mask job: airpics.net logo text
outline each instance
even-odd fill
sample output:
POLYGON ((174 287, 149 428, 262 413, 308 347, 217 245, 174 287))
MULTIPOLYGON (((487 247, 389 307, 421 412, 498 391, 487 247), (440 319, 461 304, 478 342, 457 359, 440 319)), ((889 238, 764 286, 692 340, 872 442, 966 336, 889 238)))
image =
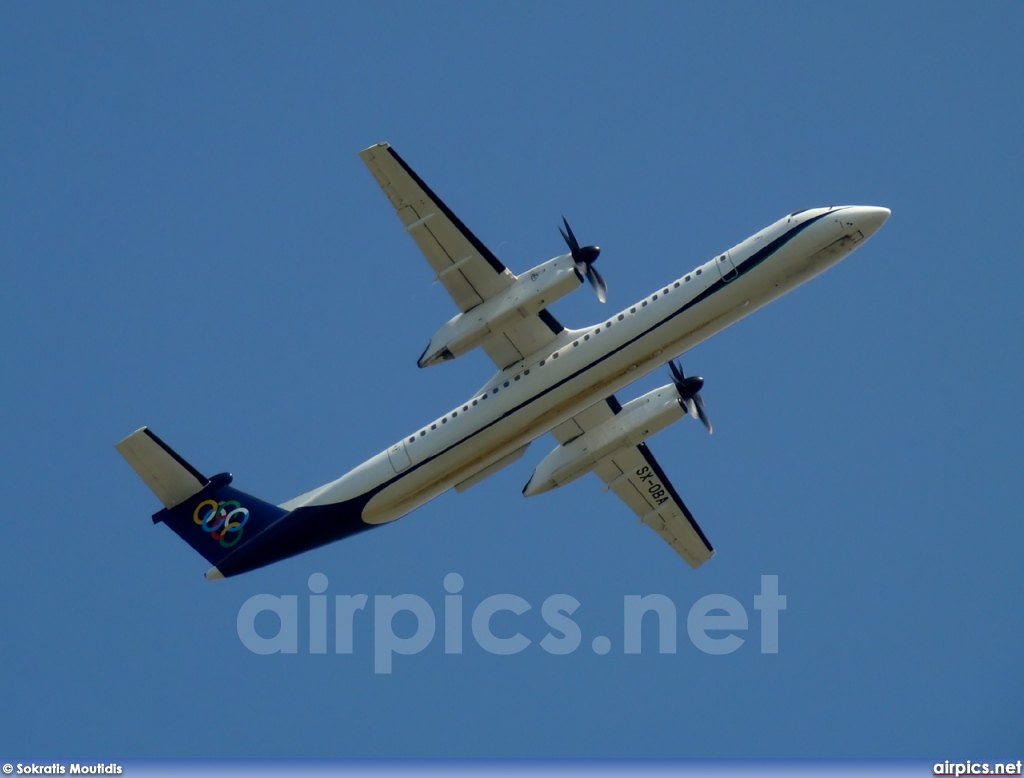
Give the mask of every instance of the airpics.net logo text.
MULTIPOLYGON (((516 629, 516 619, 534 608, 531 603, 519 596, 507 593, 492 595, 471 606, 463 601, 464 578, 457 573, 449 573, 442 582, 445 590, 441 628, 445 654, 462 654, 466 640, 464 633, 467 611, 471 637, 482 650, 495 655, 513 655, 526 650, 535 642, 516 629), (492 630, 492 621, 499 621, 502 627, 492 630)), ((374 673, 391 674, 395 656, 411 656, 423 651, 432 644, 439 627, 433 606, 417 594, 374 595, 372 607, 374 673), (408 629, 396 630, 396 620, 405 627, 415 623, 410 635, 408 629)), ((300 646, 299 595, 256 594, 246 600, 239 609, 236 622, 238 638, 247 649, 259 655, 298 654, 300 646), (277 621, 275 634, 257 629, 257 619, 264 625, 277 621)), ((737 651, 748 639, 740 635, 751 628, 747 610, 740 600, 725 594, 708 594, 695 601, 685 617, 686 633, 694 647, 707 654, 724 655, 737 651)), ((658 653, 676 654, 678 611, 674 600, 662 594, 624 595, 622 606, 622 654, 642 654, 642 626, 646 619, 657 621, 658 653)), ((556 656, 574 653, 583 643, 583 630, 572 617, 582 603, 569 594, 553 594, 545 599, 539 609, 548 631, 536 641, 541 649, 556 656)), ((779 614, 786 609, 786 597, 778 592, 778 575, 761 575, 761 591, 753 597, 753 609, 759 613, 760 653, 773 654, 779 652, 779 614)), ((356 615, 367 610, 371 598, 366 594, 335 594, 333 600, 333 653, 352 654, 356 624, 369 621, 356 615)), ((308 578, 308 654, 328 654, 328 577, 316 572, 308 578)), ((590 648, 598 655, 608 654, 614 646, 610 638, 600 634, 590 640, 590 648)))

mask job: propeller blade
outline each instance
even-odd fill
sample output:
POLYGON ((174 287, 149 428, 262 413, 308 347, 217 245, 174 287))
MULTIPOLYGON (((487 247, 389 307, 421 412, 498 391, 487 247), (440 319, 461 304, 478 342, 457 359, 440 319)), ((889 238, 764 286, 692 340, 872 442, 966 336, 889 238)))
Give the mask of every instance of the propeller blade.
POLYGON ((701 421, 711 434, 713 430, 705 409, 699 390, 703 387, 704 381, 703 377, 686 377, 680 365, 676 361, 672 360, 668 363, 673 383, 678 392, 685 412, 693 418, 701 421))
POLYGON ((597 294, 599 301, 603 303, 607 301, 607 285, 600 273, 593 268, 593 264, 597 259, 600 253, 600 248, 592 245, 581 247, 564 214, 563 221, 564 229, 560 226, 559 231, 570 250, 577 272, 588 279, 597 294))
POLYGON ((607 284, 597 269, 591 265, 588 266, 586 274, 601 303, 606 303, 607 297, 607 284))
POLYGON ((703 401, 699 393, 694 396, 695 407, 700 420, 708 430, 709 434, 713 434, 713 429, 704 407, 703 401))
POLYGON ((674 360, 669 362, 670 372, 671 372, 673 381, 677 388, 677 389, 681 389, 682 382, 686 379, 681 369, 674 360))
POLYGON ((568 236, 563 228, 559 226, 559 231, 567 245, 572 252, 572 245, 568 236))
POLYGON ((572 254, 575 259, 579 249, 579 244, 567 220, 563 214, 563 222, 565 226, 565 231, 560 227, 559 229, 572 254))

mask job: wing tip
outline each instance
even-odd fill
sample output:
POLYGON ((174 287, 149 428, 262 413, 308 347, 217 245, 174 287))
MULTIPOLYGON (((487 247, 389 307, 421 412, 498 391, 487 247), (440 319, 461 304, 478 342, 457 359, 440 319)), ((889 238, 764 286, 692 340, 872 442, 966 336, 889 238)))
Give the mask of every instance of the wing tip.
POLYGON ((372 152, 379 149, 382 150, 386 150, 391 148, 389 143, 385 142, 379 142, 366 148, 359 152, 359 154, 361 157, 365 155, 372 155, 372 152))

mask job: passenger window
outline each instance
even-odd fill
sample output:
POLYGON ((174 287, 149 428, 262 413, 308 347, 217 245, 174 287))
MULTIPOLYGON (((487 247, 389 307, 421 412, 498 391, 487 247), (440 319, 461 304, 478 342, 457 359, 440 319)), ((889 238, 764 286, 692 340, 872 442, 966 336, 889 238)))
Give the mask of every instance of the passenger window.
POLYGON ((624 318, 624 314, 621 314, 617 316, 618 321, 622 321, 624 318))
POLYGON ((646 307, 648 303, 646 300, 644 302, 643 300, 641 307, 646 307))
POLYGON ((685 275, 684 281, 687 282, 691 280, 691 275, 687 275, 686 277, 685 275))
POLYGON ((426 434, 426 430, 421 430, 420 435, 420 437, 424 437, 426 434))
POLYGON ((673 286, 673 288, 679 288, 680 286, 680 282, 676 281, 673 286))
POLYGON ((436 430, 437 426, 436 424, 432 424, 430 428, 432 430, 436 430))
POLYGON ((506 389, 507 388, 510 386, 510 381, 505 381, 503 385, 506 389))
POLYGON ((469 406, 468 405, 464 405, 464 409, 463 407, 464 412, 467 411, 469 406))
POLYGON ((530 373, 530 369, 526 369, 524 372, 524 375, 529 375, 530 373))
POLYGON ((656 294, 655 293, 652 297, 652 301, 656 301, 658 299, 658 295, 656 294))
POLYGON ((444 417, 442 420, 442 424, 446 424, 448 419, 446 418, 448 417, 444 417))
POLYGON ((666 295, 669 293, 669 289, 667 288, 663 290, 663 294, 666 295))
POLYGON ((515 375, 513 380, 515 381, 519 381, 520 379, 520 375, 518 374, 516 375, 515 375))
POLYGON ((636 308, 634 307, 633 306, 630 310, 630 313, 634 313, 636 312, 636 308))
POLYGON ((589 340, 590 335, 588 334, 587 333, 584 337, 584 341, 589 340))
POLYGON ((479 403, 478 402, 475 398, 472 402, 472 405, 475 406, 479 403))
POLYGON ((697 269, 696 271, 696 275, 701 275, 702 271, 701 269, 697 269))
POLYGON ((457 411, 453 411, 452 415, 452 419, 453 418, 457 417, 458 412, 457 411))
POLYGON ((413 443, 415 440, 415 436, 411 437, 410 437, 408 442, 411 443, 413 443))

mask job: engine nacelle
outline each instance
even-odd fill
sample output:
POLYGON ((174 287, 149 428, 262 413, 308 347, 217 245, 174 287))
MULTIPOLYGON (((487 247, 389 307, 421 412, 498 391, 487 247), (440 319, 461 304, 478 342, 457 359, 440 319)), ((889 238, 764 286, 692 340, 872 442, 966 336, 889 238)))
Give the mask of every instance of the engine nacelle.
POLYGON ((652 391, 624 405, 619 413, 602 424, 552 451, 537 467, 523 491, 524 496, 532 496, 566 485, 597 467, 603 459, 624 446, 635 446, 685 416, 686 412, 676 387, 670 384, 652 391))
POLYGON ((470 310, 454 317, 434 335, 418 361, 419 367, 426 367, 456 358, 477 347, 493 334, 500 331, 506 323, 518 315, 531 316, 577 288, 583 282, 570 255, 565 255, 546 262, 519 276, 507 291, 490 299, 470 310))

